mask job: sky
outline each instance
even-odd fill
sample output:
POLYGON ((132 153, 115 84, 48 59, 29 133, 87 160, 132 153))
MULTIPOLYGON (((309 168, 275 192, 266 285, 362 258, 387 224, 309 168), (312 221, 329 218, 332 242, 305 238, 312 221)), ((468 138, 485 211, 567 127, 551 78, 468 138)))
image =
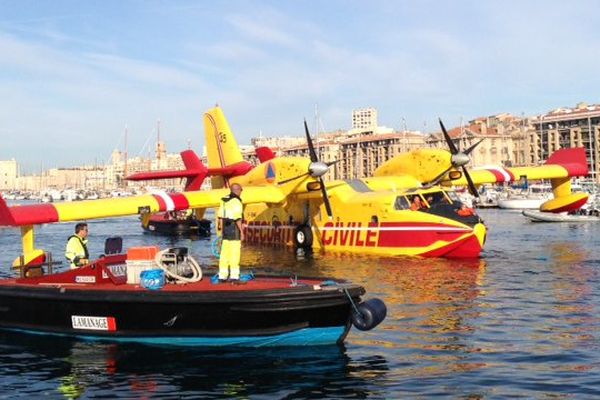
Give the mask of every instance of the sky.
POLYGON ((581 102, 600 104, 600 30, 597 25, 600 8, 595 1, 377 1, 294 1, 290 0, 268 1, 150 1, 60 1, 0 0, 0 160, 17 159, 23 172, 107 162, 113 149, 124 149, 125 129, 129 156, 146 155, 156 139, 157 121, 169 152, 178 152, 191 147, 200 153, 204 142, 202 113, 216 104, 221 106, 239 143, 248 145, 253 136, 302 136, 304 118, 314 127, 317 108, 320 130, 350 129, 352 110, 371 106, 378 110, 380 126, 435 132, 439 116, 449 128, 473 118, 507 112, 517 115, 537 115, 559 107, 572 107, 581 102))

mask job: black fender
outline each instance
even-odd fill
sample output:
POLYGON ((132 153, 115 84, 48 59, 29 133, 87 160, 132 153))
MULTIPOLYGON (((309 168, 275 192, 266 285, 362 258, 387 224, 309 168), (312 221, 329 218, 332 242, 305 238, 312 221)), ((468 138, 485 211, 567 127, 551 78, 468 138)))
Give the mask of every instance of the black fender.
POLYGON ((361 303, 357 306, 358 312, 355 309, 352 314, 352 324, 358 329, 362 331, 367 331, 374 328, 385 319, 387 312, 387 308, 384 302, 377 298, 373 298, 361 303))

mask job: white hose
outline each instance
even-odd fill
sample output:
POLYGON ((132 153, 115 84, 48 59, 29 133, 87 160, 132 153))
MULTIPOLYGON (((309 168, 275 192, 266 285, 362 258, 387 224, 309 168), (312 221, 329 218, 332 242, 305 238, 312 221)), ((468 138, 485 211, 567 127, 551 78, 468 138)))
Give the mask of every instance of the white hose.
POLYGON ((186 258, 190 265, 192 270, 193 274, 191 278, 187 278, 176 274, 170 271, 166 265, 162 262, 162 258, 164 254, 169 252, 170 249, 166 249, 157 253, 154 260, 157 265, 164 271, 165 275, 175 280, 179 283, 181 282, 186 283, 192 283, 200 281, 202 278, 202 270, 200 266, 196 260, 192 257, 188 255, 186 258))

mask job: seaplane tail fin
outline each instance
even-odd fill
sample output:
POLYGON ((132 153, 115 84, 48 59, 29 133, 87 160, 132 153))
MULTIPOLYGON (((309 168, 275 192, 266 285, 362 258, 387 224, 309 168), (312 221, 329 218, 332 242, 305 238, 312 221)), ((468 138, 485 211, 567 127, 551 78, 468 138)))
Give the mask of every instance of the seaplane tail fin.
MULTIPOLYGON (((225 168, 232 165, 243 163, 243 158, 235 137, 232 132, 226 119, 220 107, 217 106, 209 110, 204 115, 204 121, 205 135, 208 159, 208 165, 209 169, 214 169, 225 168)), ((221 188, 227 186, 227 180, 222 176, 212 176, 212 188, 221 188)))
POLYGON ((256 148, 256 154, 258 158, 261 163, 268 161, 276 157, 275 156, 274 152, 268 147, 264 146, 261 147, 256 148))
POLYGON ((6 202, 2 197, 0 194, 0 226, 12 226, 16 225, 16 223, 14 218, 6 202))

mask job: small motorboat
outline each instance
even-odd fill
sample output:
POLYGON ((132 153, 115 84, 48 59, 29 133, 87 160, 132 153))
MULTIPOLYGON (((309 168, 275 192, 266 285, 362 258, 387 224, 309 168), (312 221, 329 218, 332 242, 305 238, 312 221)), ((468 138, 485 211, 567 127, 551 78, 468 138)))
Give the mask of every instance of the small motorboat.
MULTIPOLYGON (((366 290, 358 285, 331 278, 298 278, 286 276, 242 276, 245 284, 222 282, 202 276, 202 270, 184 247, 152 252, 147 248, 133 248, 126 253, 105 251, 109 253, 87 266, 53 274, 51 259, 42 264, 29 264, 20 268, 20 277, 0 280, 0 328, 37 333, 62 335, 85 339, 169 345, 206 346, 241 346, 246 347, 342 344, 352 325, 361 330, 371 330, 386 317, 386 306, 379 298, 360 302, 366 290), (151 253, 149 257, 133 257, 141 252, 151 253)), ((111 248, 119 247, 113 237, 111 248)))
POLYGON ((146 222, 142 221, 142 226, 145 232, 161 235, 172 236, 187 236, 210 237, 211 233, 211 221, 207 219, 200 219, 192 215, 187 216, 171 212, 162 212, 151 215, 146 222))
POLYGON ((530 210, 523 210, 522 214, 533 222, 568 222, 572 223, 591 222, 600 222, 600 216, 596 215, 591 215, 566 213, 558 213, 546 212, 530 210))

